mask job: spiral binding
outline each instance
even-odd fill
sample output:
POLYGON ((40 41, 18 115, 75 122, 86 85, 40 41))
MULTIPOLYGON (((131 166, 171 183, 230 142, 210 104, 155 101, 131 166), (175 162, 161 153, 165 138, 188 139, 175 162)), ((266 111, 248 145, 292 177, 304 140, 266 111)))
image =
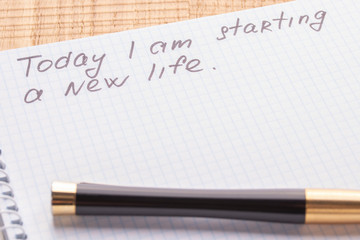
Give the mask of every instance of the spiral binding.
MULTIPOLYGON (((0 185, 3 189, 4 187, 7 189, 0 192, 0 207, 2 207, 0 210, 0 239, 8 240, 12 239, 16 239, 23 240, 27 238, 24 228, 22 226, 23 223, 21 217, 18 212, 18 209, 16 201, 14 198, 13 190, 9 183, 9 176, 5 170, 6 166, 2 160, 0 159, 0 185)), ((1 158, 1 148, 0 150, 0 156, 1 158)))

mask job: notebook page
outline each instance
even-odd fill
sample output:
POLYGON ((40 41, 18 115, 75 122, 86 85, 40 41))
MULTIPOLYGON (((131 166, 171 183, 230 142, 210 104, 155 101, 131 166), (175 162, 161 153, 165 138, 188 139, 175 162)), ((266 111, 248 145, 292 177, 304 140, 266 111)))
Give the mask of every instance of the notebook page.
POLYGON ((197 218, 116 217, 69 217, 53 218, 50 209, 50 185, 53 180, 105 183, 132 186, 187 188, 296 188, 315 187, 360 189, 360 156, 359 47, 359 2, 354 0, 338 1, 300 1, 177 23, 27 48, 0 52, 0 120, 1 146, 25 228, 30 239, 307 239, 359 239, 360 229, 357 225, 337 226, 308 226, 197 218), (299 17, 308 14, 308 23, 298 24, 299 17), (261 34, 263 20, 273 25, 264 28, 261 34), (284 12, 281 28, 279 18, 284 12))

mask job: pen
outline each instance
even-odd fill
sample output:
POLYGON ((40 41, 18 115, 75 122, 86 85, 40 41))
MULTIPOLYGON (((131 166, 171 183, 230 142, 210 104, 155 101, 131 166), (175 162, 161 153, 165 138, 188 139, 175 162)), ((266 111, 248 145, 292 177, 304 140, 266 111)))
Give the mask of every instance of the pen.
POLYGON ((134 216, 176 216, 221 218, 289 223, 309 224, 360 223, 360 191, 352 190, 312 189, 298 189, 230 190, 210 190, 153 188, 127 187, 85 183, 52 182, 52 209, 53 215, 111 215, 134 216))

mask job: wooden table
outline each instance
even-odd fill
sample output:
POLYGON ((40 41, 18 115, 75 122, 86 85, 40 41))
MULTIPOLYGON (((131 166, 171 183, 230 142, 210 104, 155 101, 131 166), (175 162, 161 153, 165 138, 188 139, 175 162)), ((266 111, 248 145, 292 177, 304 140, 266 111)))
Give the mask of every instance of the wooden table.
POLYGON ((60 41, 113 32, 184 20, 262 6, 289 1, 290 0, 100 0, 12 0, 0 0, 1 5, 0 14, 0 50, 22 47, 60 41))

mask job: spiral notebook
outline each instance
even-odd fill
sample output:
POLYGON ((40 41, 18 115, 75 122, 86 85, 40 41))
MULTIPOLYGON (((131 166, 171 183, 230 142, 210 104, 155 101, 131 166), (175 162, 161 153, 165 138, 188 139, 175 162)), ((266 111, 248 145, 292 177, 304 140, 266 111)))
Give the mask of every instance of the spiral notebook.
POLYGON ((315 187, 360 189, 360 54, 359 1, 303 0, 272 6, 141 29, 45 45, 0 52, 0 142, 1 232, 4 239, 82 239, 350 239, 358 239, 360 235, 359 225, 309 226, 216 219, 155 217, 53 217, 50 208, 50 188, 52 181, 89 182, 129 186, 215 189, 232 188, 308 188, 315 187))

